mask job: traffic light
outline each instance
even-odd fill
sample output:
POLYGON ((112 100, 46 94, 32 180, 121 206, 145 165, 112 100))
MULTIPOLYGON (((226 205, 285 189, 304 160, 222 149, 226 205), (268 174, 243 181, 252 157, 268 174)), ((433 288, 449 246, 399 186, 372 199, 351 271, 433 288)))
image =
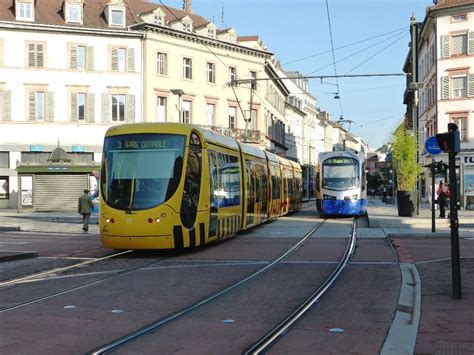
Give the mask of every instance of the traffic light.
POLYGON ((436 138, 438 145, 443 152, 454 153, 458 153, 460 150, 460 134, 457 130, 457 125, 449 123, 448 128, 449 132, 446 133, 436 134, 436 138))
POLYGON ((440 162, 436 162, 436 167, 435 165, 436 173, 442 174, 446 173, 447 169, 448 169, 448 165, 444 163, 442 162, 444 161, 438 161, 440 162))

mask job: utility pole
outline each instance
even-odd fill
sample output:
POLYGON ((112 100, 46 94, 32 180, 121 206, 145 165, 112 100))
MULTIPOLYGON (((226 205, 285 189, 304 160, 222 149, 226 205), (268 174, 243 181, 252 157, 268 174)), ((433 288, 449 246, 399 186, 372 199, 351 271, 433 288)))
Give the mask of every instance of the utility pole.
MULTIPOLYGON (((410 87, 413 91, 414 98, 413 101, 412 110, 413 130, 415 135, 416 149, 416 158, 417 166, 419 163, 419 138, 418 105, 418 36, 418 24, 413 13, 410 19, 411 44, 412 62, 411 82, 410 87)), ((416 214, 419 215, 420 199, 420 182, 417 174, 416 181, 416 194, 417 198, 416 203, 416 214)))

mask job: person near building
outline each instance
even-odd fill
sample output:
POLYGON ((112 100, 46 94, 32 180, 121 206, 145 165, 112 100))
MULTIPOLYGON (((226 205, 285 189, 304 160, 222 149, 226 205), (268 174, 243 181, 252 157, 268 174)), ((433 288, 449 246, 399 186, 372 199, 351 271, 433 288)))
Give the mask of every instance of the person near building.
POLYGON ((83 217, 83 227, 82 229, 86 232, 88 231, 90 218, 93 207, 93 202, 88 189, 84 189, 84 194, 79 197, 78 202, 78 213, 80 213, 83 217))
POLYGON ((437 193, 438 198, 437 198, 440 211, 439 219, 440 218, 446 218, 445 211, 447 204, 447 200, 449 197, 449 188, 442 182, 444 181, 440 181, 439 186, 436 193, 437 193))

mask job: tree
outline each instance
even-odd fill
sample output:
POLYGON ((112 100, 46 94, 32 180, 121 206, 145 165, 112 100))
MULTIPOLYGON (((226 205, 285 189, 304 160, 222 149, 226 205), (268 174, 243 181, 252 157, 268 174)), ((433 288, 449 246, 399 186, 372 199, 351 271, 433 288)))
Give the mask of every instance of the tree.
POLYGON ((392 166, 396 173, 396 177, 398 190, 405 191, 411 191, 415 190, 417 177, 421 171, 421 165, 416 162, 416 139, 412 134, 408 133, 405 126, 405 122, 402 122, 397 128, 393 134, 392 149, 392 166))

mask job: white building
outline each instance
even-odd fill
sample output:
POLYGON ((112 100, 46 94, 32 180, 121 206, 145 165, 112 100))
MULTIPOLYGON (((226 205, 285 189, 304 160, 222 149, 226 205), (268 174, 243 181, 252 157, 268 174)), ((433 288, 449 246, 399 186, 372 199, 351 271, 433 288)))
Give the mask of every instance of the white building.
POLYGON ((68 174, 68 167, 60 174, 23 175, 19 182, 16 170, 17 162, 46 164, 50 153, 58 144, 68 152, 69 158, 76 162, 89 163, 100 161, 103 134, 111 124, 140 121, 142 109, 142 74, 141 33, 130 32, 127 26, 138 21, 129 12, 125 3, 119 0, 112 0, 108 3, 88 1, 85 7, 85 0, 45 1, 20 0, 12 1, 1 0, 0 8, 0 209, 32 206, 31 193, 37 206, 41 206, 40 196, 62 196, 65 208, 75 207, 77 197, 88 184, 87 174, 68 174), (54 191, 41 191, 46 185, 54 191))
MULTIPOLYGON (((456 123, 461 136, 461 151, 458 155, 460 166, 460 172, 461 196, 474 195, 474 126, 472 122, 474 118, 474 0, 444 0, 436 3, 427 9, 426 16, 419 32, 418 53, 418 81, 423 82, 423 88, 419 92, 418 114, 419 118, 419 133, 421 164, 425 165, 431 163, 431 158, 448 163, 448 158, 447 154, 432 156, 424 150, 424 144, 426 139, 438 133, 447 132, 447 123, 456 123)), ((430 181, 429 174, 427 171, 422 182, 422 197, 428 197, 430 189, 430 181)), ((437 179, 445 179, 441 175, 437 179)))

